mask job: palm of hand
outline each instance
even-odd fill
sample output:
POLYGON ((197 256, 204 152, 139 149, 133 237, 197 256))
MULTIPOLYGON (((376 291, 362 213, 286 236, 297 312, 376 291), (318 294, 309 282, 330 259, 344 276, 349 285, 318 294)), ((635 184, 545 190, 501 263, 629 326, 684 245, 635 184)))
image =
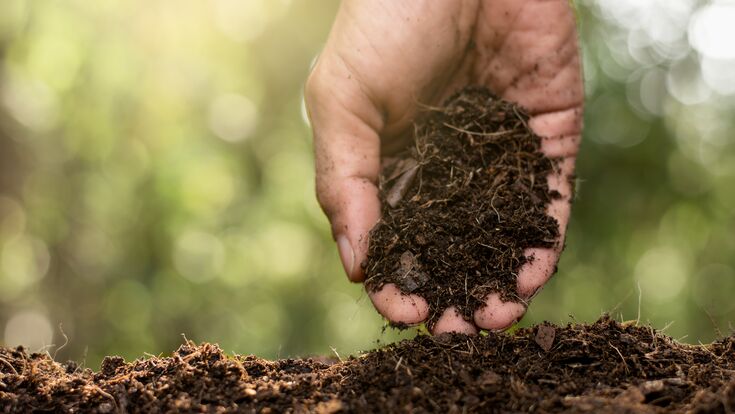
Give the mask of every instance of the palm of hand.
MULTIPOLYGON (((448 2, 344 2, 327 45, 307 85, 307 100, 314 129, 317 160, 317 193, 339 241, 348 240, 352 250, 351 257, 340 244, 342 258, 351 279, 359 282, 363 277, 358 265, 366 255, 367 233, 379 216, 376 181, 379 170, 380 147, 384 154, 404 145, 420 103, 436 105, 461 87, 472 84, 486 85, 502 98, 522 104, 531 114, 530 126, 543 140, 542 150, 549 156, 564 158, 557 175, 548 177, 550 187, 560 192, 564 198, 553 202, 547 211, 560 223, 561 237, 556 249, 530 249, 526 253, 535 259, 520 270, 518 281, 519 297, 529 299, 553 273, 561 248, 569 212, 570 187, 568 177, 573 174, 574 160, 580 136, 583 93, 574 18, 566 0, 550 1, 489 0, 448 2)), ((475 332, 476 328, 503 329, 521 317, 526 310, 523 304, 502 302, 497 295, 489 295, 486 307, 478 310, 472 323, 465 321, 449 308, 434 326, 434 333, 448 331, 475 332)), ((416 323, 427 318, 428 306, 422 298, 412 295, 402 295, 394 285, 389 285, 370 295, 377 310, 393 322, 416 323)))

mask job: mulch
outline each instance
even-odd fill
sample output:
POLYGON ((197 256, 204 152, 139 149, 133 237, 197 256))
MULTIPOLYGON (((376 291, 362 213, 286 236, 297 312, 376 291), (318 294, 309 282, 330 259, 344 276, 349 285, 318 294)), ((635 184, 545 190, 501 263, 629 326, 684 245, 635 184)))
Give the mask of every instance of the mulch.
POLYGON ((98 372, 79 367, 76 363, 57 363, 46 353, 28 354, 25 350, 0 348, 0 413, 57 412, 110 413, 214 413, 237 412, 249 413, 312 412, 320 413, 469 412, 528 412, 661 413, 665 412, 724 413, 735 412, 735 336, 731 336, 707 345, 683 345, 650 327, 617 322, 605 316, 593 324, 573 324, 563 327, 544 324, 516 331, 475 336, 449 334, 434 336, 423 335, 343 360, 324 358, 265 360, 252 355, 227 355, 215 344, 186 342, 169 357, 150 357, 126 363, 121 357, 106 357, 98 372))

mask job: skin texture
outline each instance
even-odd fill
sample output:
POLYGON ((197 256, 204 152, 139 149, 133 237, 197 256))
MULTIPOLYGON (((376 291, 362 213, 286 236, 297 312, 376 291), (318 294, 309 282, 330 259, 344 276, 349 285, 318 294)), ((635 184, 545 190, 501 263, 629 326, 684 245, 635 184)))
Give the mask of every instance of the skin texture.
MULTIPOLYGON (((363 282, 364 276, 360 264, 366 259, 368 234, 381 215, 377 185, 381 158, 406 145, 412 134, 412 123, 422 104, 436 106, 455 91, 467 85, 484 85, 503 98, 518 103, 527 109, 531 117, 529 125, 542 139, 542 151, 549 156, 563 158, 558 172, 548 177, 549 187, 562 193, 563 199, 552 201, 547 212, 559 221, 561 236, 556 248, 527 250, 535 259, 520 270, 518 278, 518 293, 527 303, 503 303, 495 293, 488 296, 486 306, 477 310, 471 323, 463 320, 452 307, 447 310, 433 328, 435 334, 450 331, 476 333, 479 329, 504 330, 523 316, 528 302, 552 275, 562 247, 569 216, 572 191, 568 178, 572 176, 581 134, 583 91, 578 42, 574 16, 567 0, 471 0, 441 1, 343 0, 326 45, 306 83, 305 99, 314 134, 317 197, 330 222, 345 270, 351 282, 363 282)), ((428 316, 428 306, 424 299, 415 295, 402 295, 394 285, 386 285, 381 291, 368 293, 376 309, 389 320, 409 324, 420 323, 428 316)))

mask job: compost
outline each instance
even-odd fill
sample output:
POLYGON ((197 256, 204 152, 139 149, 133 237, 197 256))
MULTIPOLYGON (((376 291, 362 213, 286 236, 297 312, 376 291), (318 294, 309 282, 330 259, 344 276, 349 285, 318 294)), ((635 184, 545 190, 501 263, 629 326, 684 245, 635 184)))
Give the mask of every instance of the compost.
POLYGON ((288 359, 271 361, 252 356, 226 355, 217 345, 186 342, 169 357, 151 357, 126 363, 121 357, 106 357, 97 373, 72 363, 57 363, 47 354, 29 354, 21 348, 13 349, 0 348, 0 413, 55 412, 112 413, 235 413, 307 413, 483 412, 662 413, 666 412, 727 413, 735 412, 735 336, 731 336, 707 345, 683 345, 649 327, 636 325, 635 321, 622 324, 605 317, 590 325, 576 324, 563 327, 544 324, 510 333, 490 333, 481 337, 452 334, 418 337, 342 360, 335 358, 288 359))
POLYGON ((547 179, 558 163, 540 152, 541 140, 528 126, 529 116, 521 107, 498 98, 485 88, 469 86, 448 99, 443 108, 429 108, 416 124, 413 145, 385 164, 379 183, 383 217, 370 233, 368 258, 364 264, 367 289, 374 291, 389 283, 394 283, 405 293, 418 294, 427 300, 430 310, 427 321, 430 328, 446 308, 454 306, 466 320, 471 321, 473 312, 484 304, 488 293, 499 292, 505 301, 519 301, 516 285, 518 271, 522 265, 534 258, 523 255, 526 249, 534 247, 555 247, 559 237, 559 224, 545 212, 549 202, 560 195, 548 187, 547 179))

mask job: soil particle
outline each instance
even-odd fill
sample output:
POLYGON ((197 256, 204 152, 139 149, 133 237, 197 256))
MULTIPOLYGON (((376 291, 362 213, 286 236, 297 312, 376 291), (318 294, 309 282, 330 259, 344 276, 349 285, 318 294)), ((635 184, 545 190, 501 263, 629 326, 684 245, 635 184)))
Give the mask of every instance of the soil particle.
POLYGON ((374 291, 388 283, 394 283, 405 293, 415 293, 424 297, 431 307, 427 322, 430 328, 447 307, 454 306, 466 320, 471 320, 474 311, 484 305, 486 296, 492 292, 499 292, 504 300, 518 301, 516 282, 519 267, 533 259, 524 255, 526 249, 534 247, 555 247, 559 234, 558 223, 545 213, 548 203, 560 194, 548 189, 547 178, 554 170, 557 163, 540 153, 541 139, 528 128, 529 117, 522 108, 498 98, 484 88, 469 87, 449 98, 443 109, 430 110, 416 125, 414 145, 390 161, 384 163, 380 183, 382 218, 371 232, 368 257, 364 264, 367 288, 374 291))
POLYGON ((396 282, 402 291, 410 293, 425 285, 429 280, 429 276, 424 272, 419 269, 419 263, 414 255, 410 251, 406 251, 401 254, 399 270, 396 276, 396 282))
POLYGON ((281 413, 321 413, 470 412, 665 413, 669 412, 726 413, 735 411, 735 337, 731 336, 708 345, 682 345, 649 327, 624 325, 604 317, 594 324, 559 327, 547 324, 519 330, 513 334, 493 333, 483 336, 447 334, 436 337, 421 336, 340 361, 329 358, 266 360, 253 356, 227 355, 216 345, 187 342, 169 357, 153 357, 126 363, 119 357, 107 358, 97 374, 90 369, 68 370, 45 354, 28 354, 22 349, 0 348, 0 413, 57 412, 108 413, 281 413), (540 343, 547 344, 553 331, 553 345, 545 351, 540 343))
POLYGON ((554 341, 555 335, 555 328, 551 326, 545 325, 538 325, 535 337, 535 342, 547 353, 552 347, 554 341))

